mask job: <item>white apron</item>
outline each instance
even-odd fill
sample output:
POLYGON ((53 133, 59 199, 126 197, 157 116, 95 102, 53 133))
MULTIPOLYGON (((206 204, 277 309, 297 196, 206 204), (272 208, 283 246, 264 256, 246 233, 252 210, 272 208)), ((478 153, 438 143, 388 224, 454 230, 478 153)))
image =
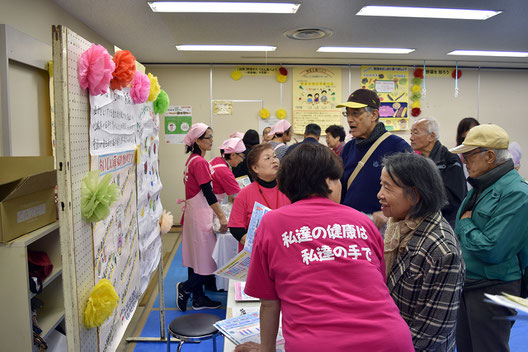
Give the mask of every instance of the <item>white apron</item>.
MULTIPOLYGON (((216 237, 213 228, 213 210, 209 205, 201 190, 197 195, 185 201, 185 208, 183 230, 182 250, 183 258, 183 266, 189 267, 193 268, 194 272, 201 275, 211 275, 216 269, 216 264, 212 257, 216 241, 216 237)), ((196 158, 191 158, 186 166, 185 172, 187 173, 188 165, 196 158)))

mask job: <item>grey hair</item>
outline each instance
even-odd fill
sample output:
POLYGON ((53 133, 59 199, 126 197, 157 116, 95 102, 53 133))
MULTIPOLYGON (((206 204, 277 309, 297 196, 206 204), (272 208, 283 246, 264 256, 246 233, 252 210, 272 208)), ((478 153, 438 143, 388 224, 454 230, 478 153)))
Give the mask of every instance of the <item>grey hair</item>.
POLYGON ((435 213, 443 208, 447 203, 447 199, 443 182, 439 171, 434 162, 430 159, 420 155, 412 153, 396 153, 383 158, 383 166, 395 184, 404 189, 405 193, 415 200, 415 204, 411 209, 408 216, 415 219, 431 214, 435 213))
POLYGON ((491 150, 495 153, 495 163, 497 164, 501 164, 507 160, 511 158, 511 154, 509 153, 508 149, 488 149, 491 150))
MULTIPOLYGON (((374 110, 377 110, 371 107, 367 106, 365 108, 364 106, 365 112, 366 110, 368 114, 373 113, 374 110)), ((378 120, 377 118, 376 122, 379 121, 379 113, 378 115, 378 120)))
POLYGON ((437 141, 438 140, 440 136, 439 123, 435 118, 431 117, 426 118, 421 119, 417 122, 423 121, 427 122, 425 124, 427 131, 428 134, 434 133, 437 141))

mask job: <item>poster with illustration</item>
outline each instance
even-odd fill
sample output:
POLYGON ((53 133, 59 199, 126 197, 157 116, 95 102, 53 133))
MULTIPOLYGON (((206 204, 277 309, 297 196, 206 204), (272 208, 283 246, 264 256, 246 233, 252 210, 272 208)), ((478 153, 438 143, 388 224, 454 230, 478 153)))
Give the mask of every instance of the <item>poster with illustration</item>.
POLYGON ((380 115, 380 121, 384 123, 388 131, 408 130, 409 102, 409 72, 408 67, 400 66, 361 66, 361 87, 366 89, 375 90, 378 94, 381 103, 379 111, 380 115))
POLYGON ((118 306, 110 317, 99 327, 99 341, 100 351, 115 351, 134 312, 141 294, 139 287, 140 273, 136 199, 135 150, 94 156, 91 160, 91 170, 100 170, 101 177, 107 174, 112 174, 112 182, 118 186, 120 193, 118 200, 111 207, 109 216, 93 225, 94 265, 95 283, 104 278, 111 281, 119 297, 118 306))
POLYGON ((160 194, 162 186, 159 174, 159 115, 154 113, 151 102, 144 105, 142 110, 139 114, 137 120, 138 131, 137 168, 137 201, 139 236, 140 266, 141 270, 140 287, 140 292, 143 293, 147 287, 151 274, 156 270, 161 254, 161 242, 159 220, 162 213, 162 206, 160 198, 160 194))
POLYGON ((169 144, 184 144, 183 140, 185 136, 189 130, 192 123, 192 106, 169 106, 169 107, 164 117, 165 137, 165 142, 169 144))
POLYGON ((341 109, 335 108, 336 104, 341 103, 341 69, 332 67, 293 67, 292 82, 293 92, 292 96, 293 116, 293 132, 297 134, 303 134, 306 125, 310 123, 315 123, 319 125, 323 132, 329 125, 341 125, 341 109))

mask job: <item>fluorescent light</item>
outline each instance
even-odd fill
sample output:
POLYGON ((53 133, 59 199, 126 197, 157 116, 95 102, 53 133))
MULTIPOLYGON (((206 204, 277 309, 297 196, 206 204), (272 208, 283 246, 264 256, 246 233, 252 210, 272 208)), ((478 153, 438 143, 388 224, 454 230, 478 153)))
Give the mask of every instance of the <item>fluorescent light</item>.
POLYGON ((365 6, 355 15, 364 16, 400 17, 429 18, 452 19, 484 20, 485 20, 503 12, 501 11, 483 10, 461 9, 439 8, 407 7, 387 6, 365 6))
POLYGON ((378 48, 356 47, 320 47, 316 52, 322 52, 345 53, 366 53, 389 54, 407 54, 415 51, 415 49, 401 48, 378 48))
POLYGON ((455 50, 453 51, 448 53, 447 55, 451 55, 472 56, 483 56, 504 57, 528 57, 528 52, 519 52, 497 51, 489 51, 467 50, 455 50))
POLYGON ((177 45, 176 48, 181 51, 275 51, 277 46, 249 45, 177 45))
POLYGON ((190 2, 168 1, 151 1, 153 2, 148 2, 153 12, 169 12, 192 13, 282 13, 289 14, 296 13, 301 4, 289 3, 242 2, 190 2))

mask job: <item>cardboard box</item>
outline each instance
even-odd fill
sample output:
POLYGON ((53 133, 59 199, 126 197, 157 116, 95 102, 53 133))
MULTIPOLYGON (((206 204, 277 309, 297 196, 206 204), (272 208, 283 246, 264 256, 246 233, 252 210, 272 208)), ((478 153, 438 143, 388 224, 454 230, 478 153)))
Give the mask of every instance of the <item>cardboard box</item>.
POLYGON ((0 178, 0 242, 7 242, 34 230, 56 221, 55 188, 57 183, 56 172, 53 168, 53 158, 47 157, 0 157, 0 170, 2 170, 0 178))

